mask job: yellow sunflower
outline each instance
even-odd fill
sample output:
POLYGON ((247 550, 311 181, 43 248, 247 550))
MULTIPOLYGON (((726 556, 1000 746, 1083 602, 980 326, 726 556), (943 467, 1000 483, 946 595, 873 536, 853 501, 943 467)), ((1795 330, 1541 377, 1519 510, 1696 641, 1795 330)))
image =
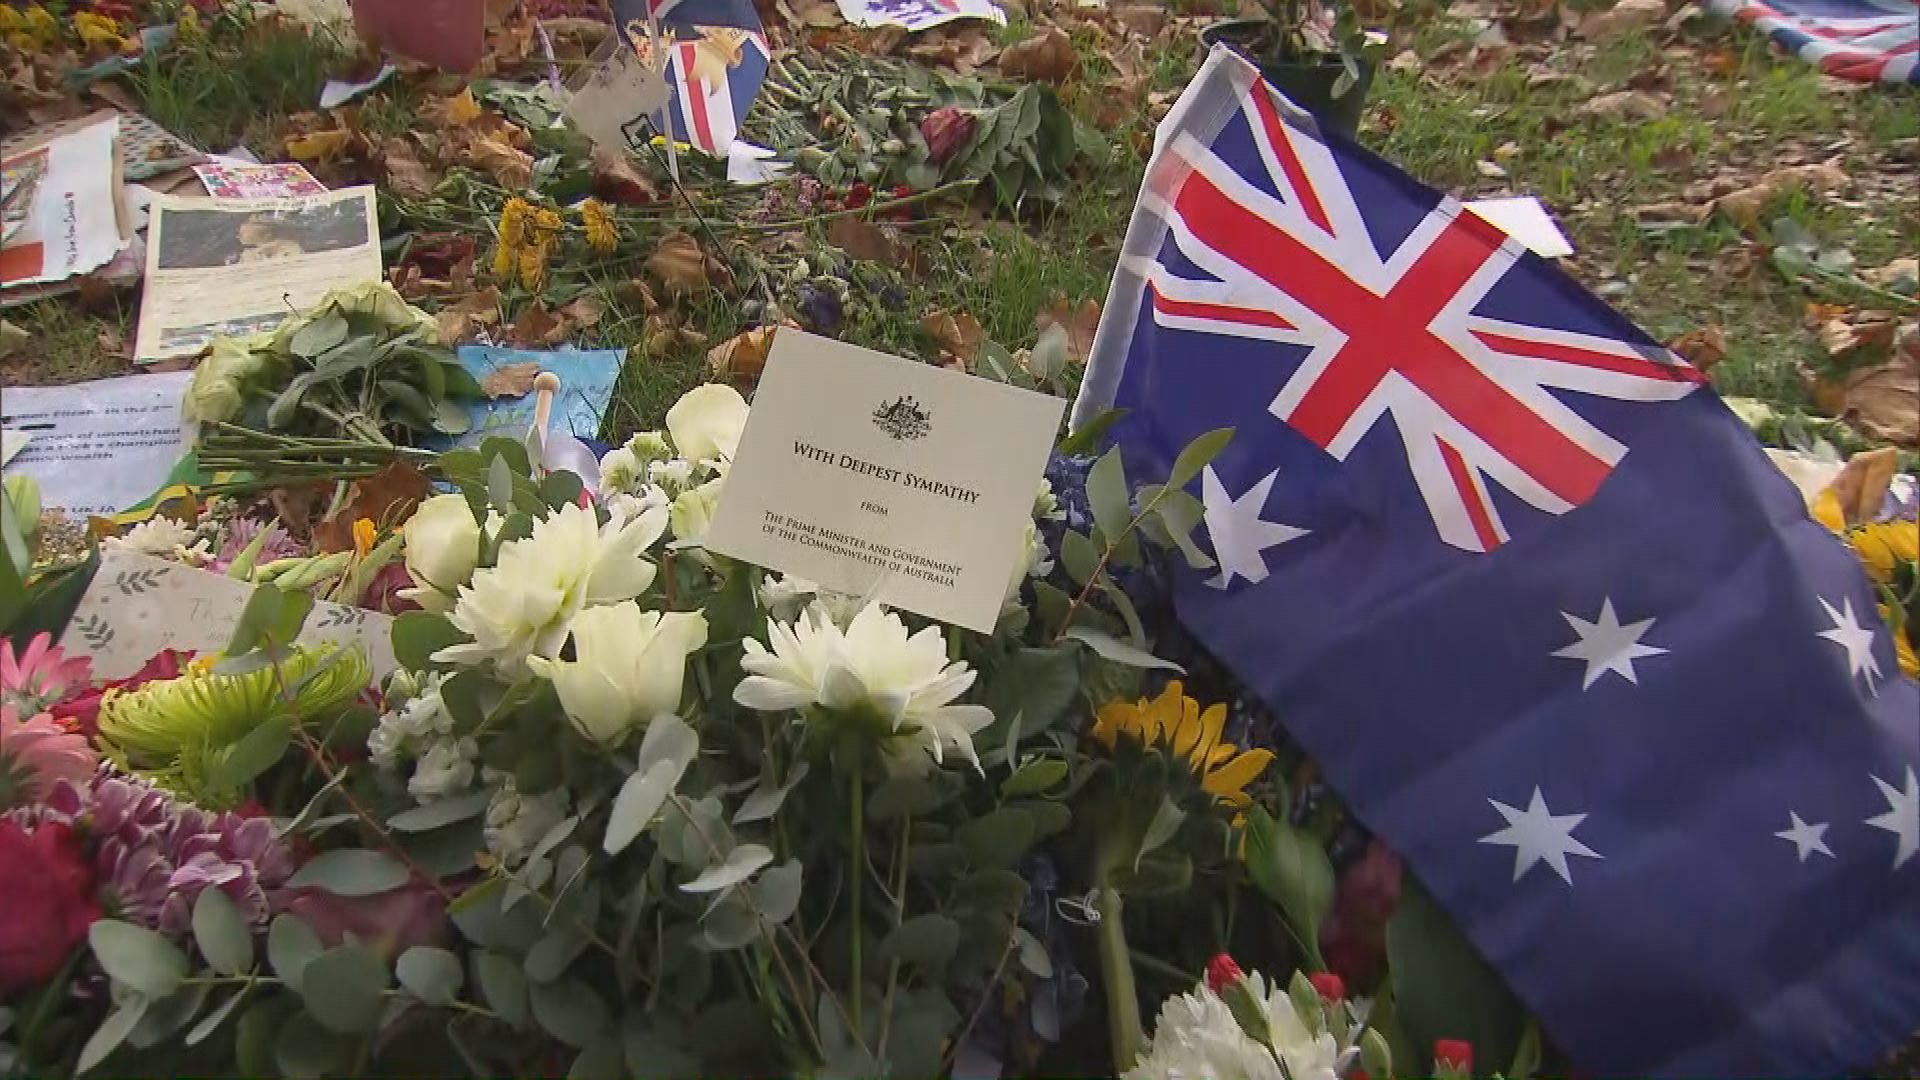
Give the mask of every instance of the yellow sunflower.
POLYGON ((1876 583, 1889 584, 1898 563, 1920 561, 1920 522, 1902 521, 1863 525, 1846 532, 1846 539, 1866 568, 1869 575, 1876 583))
POLYGON ((1225 704, 1216 704, 1203 710, 1195 699, 1184 696, 1182 683, 1174 680, 1157 698, 1107 704, 1098 711, 1091 737, 1111 752, 1123 735, 1148 747, 1161 749, 1186 762, 1200 779, 1202 789, 1228 805, 1241 808, 1252 801, 1244 789, 1273 762, 1273 753, 1264 749, 1243 750, 1221 739, 1228 709, 1225 704))
POLYGON ((1920 655, 1917 655, 1907 633, 1908 628, 1903 624, 1896 624, 1893 618, 1893 611, 1886 603, 1880 603, 1878 609, 1881 619, 1888 625, 1895 650, 1898 668, 1906 675, 1920 678, 1920 655))

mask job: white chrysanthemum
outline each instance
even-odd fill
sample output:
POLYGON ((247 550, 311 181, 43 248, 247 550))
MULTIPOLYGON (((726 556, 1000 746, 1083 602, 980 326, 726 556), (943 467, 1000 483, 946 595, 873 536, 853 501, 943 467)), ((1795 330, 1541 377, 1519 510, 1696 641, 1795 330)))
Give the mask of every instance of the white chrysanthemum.
POLYGON ((604 499, 604 504, 610 513, 618 514, 630 520, 635 519, 657 508, 664 511, 669 510, 672 502, 663 489, 655 485, 642 483, 631 492, 607 494, 604 499))
POLYGON ((538 795, 525 795, 516 791, 509 776, 496 791, 485 814, 483 836, 488 852, 508 869, 516 869, 523 863, 545 835, 566 818, 569 808, 568 792, 564 787, 538 795))
POLYGON ((646 468, 646 482, 662 490, 669 499, 676 497, 693 485, 694 464, 680 457, 651 462, 646 468))
POLYGON ((453 718, 445 706, 441 691, 444 674, 430 674, 416 686, 399 707, 382 715, 368 738, 369 757, 377 768, 396 769, 402 761, 418 755, 420 744, 431 737, 451 733, 453 718))
POLYGON ((1125 1080, 1188 1080, 1205 1077, 1221 1080, 1337 1080, 1341 1049, 1331 1033, 1314 1034, 1305 1027, 1284 989, 1254 973, 1243 984, 1260 1003, 1267 1018, 1273 1049, 1245 1033, 1226 1002, 1203 983, 1190 993, 1172 996, 1164 1002, 1150 1042, 1135 1066, 1124 1074, 1125 1080))
POLYGON ((745 640, 742 667, 750 674, 735 687, 734 700, 742 705, 767 712, 819 706, 839 710, 865 707, 874 710, 897 736, 924 754, 908 753, 896 744, 886 757, 898 769, 916 771, 944 762, 946 751, 955 751, 980 768, 970 736, 992 723, 992 711, 981 705, 953 704, 973 683, 977 675, 963 662, 948 663, 945 640, 937 627, 930 626, 910 636, 899 617, 874 604, 857 614, 845 630, 812 612, 792 626, 770 619, 771 652, 752 639, 745 640))
POLYGON ((427 744, 416 765, 408 784, 408 792, 416 801, 424 803, 465 792, 473 783, 478 747, 474 738, 454 738, 440 737, 427 744))
POLYGON ((763 580, 757 591, 761 605, 773 618, 783 622, 791 622, 795 620, 811 598, 819 591, 818 586, 808 580, 792 575, 771 574, 763 580))
POLYGON ((667 512, 655 509, 631 520, 616 515, 604 526, 598 525, 593 510, 570 504, 534 526, 530 536, 503 545, 495 566, 475 571, 471 583, 462 587, 449 621, 474 640, 438 650, 433 659, 445 663, 476 664, 491 661, 512 678, 526 674, 528 656, 554 657, 565 643, 571 621, 584 607, 630 600, 646 590, 654 580, 656 568, 643 554, 666 530, 667 512))
POLYGON ((1049 481, 1043 477, 1036 494, 1032 513, 1035 520, 1062 520, 1065 516, 1049 481))
POLYGON ((640 483, 644 468, 635 454, 625 446, 614 448, 601 458, 599 463, 600 475, 599 491, 603 497, 628 493, 640 483))
POLYGON ((105 539, 103 546, 112 549, 125 550, 173 559, 197 565, 210 559, 212 554, 208 540, 198 537, 193 529, 169 517, 158 515, 136 525, 123 536, 105 539))
POLYGON ((1028 522, 1021 543, 1021 556, 1017 558, 1009 578, 1005 599, 1005 603, 1017 603, 1021 587, 1027 577, 1044 578, 1054 569, 1051 553, 1034 522, 1028 522))

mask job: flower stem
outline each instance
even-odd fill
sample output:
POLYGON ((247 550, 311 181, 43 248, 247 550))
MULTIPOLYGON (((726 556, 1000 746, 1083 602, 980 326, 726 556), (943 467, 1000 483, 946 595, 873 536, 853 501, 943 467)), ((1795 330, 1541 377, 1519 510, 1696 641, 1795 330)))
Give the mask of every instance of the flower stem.
POLYGON ((1099 916, 1097 927, 1098 954, 1101 962, 1107 1002, 1114 1072, 1117 1076, 1130 1068, 1138 1058, 1144 1040, 1131 954, 1124 935, 1122 896, 1112 885, 1110 872, 1103 860, 1097 873, 1094 907, 1099 916))
POLYGON ((850 1014, 856 1037, 860 1037, 864 1030, 862 1023, 863 943, 862 910, 864 847, 864 779, 860 760, 856 757, 851 780, 851 850, 848 863, 851 921, 851 965, 850 1014))

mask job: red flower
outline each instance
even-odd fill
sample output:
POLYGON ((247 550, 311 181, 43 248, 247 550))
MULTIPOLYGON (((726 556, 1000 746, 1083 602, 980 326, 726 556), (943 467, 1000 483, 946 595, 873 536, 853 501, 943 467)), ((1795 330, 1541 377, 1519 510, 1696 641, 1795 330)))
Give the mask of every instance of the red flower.
POLYGON ((972 138, 976 125, 974 117, 963 109, 949 106, 934 110, 921 121, 920 132, 927 144, 931 163, 937 166, 944 164, 954 157, 972 138))
POLYGON ((12 820, 0 820, 0 879, 9 883, 0 893, 0 992, 11 992, 43 983, 57 973, 72 949, 85 939, 90 925, 101 917, 92 872, 78 836, 65 823, 44 823, 29 831, 12 820))
POLYGON ((1244 974, 1232 957, 1225 953, 1215 955, 1208 963, 1205 975, 1207 986, 1217 994, 1222 992, 1229 986, 1236 985, 1244 978, 1244 974))
POLYGON ((165 649, 154 655, 138 671, 124 679, 109 681, 48 709, 55 719, 70 724, 74 730, 91 738, 97 734, 97 718, 102 699, 106 691, 114 689, 130 690, 154 681, 176 679, 195 654, 191 651, 165 649))
POLYGON ((1435 1042, 1433 1053, 1435 1067, 1450 1069, 1463 1074, 1471 1074, 1473 1059, 1473 1049, 1471 1043, 1463 1040, 1447 1039, 1440 1039, 1435 1042))
POLYGON ((871 186, 863 182, 856 183, 849 189, 845 198, 845 204, 848 209, 858 209, 867 205, 873 194, 871 186))
POLYGON ((1339 975, 1330 973, 1318 973, 1309 976, 1309 982, 1325 1002, 1332 1004, 1340 1002, 1344 997, 1344 983, 1339 975))

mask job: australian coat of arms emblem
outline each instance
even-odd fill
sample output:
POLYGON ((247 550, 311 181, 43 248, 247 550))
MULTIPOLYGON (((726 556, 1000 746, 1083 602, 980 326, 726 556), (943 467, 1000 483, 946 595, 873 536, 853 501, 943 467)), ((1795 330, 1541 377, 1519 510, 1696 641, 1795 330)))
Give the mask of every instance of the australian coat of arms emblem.
POLYGON ((931 431, 931 416, 910 395, 882 405, 873 412, 874 423, 895 440, 912 440, 922 438, 931 431))

